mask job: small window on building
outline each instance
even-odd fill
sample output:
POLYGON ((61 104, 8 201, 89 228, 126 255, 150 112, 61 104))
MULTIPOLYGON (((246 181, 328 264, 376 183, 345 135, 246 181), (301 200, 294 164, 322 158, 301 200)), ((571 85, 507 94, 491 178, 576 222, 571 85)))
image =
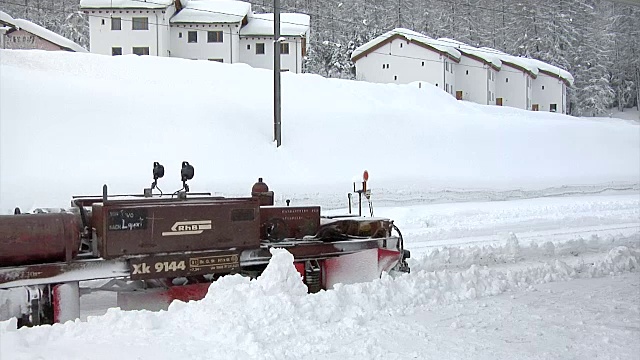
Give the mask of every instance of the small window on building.
POLYGON ((449 63, 447 62, 445 62, 445 67, 446 71, 449 71, 449 63))
POLYGON ((438 83, 436 83, 435 86, 438 87, 438 83))
POLYGON ((281 43, 280 46, 280 53, 283 54, 289 54, 289 44, 287 43, 281 43))
POLYGON ((103 25, 105 25, 105 21, 103 18, 101 21, 102 26, 103 25))
POLYGON ((112 17, 111 20, 111 30, 121 30, 121 18, 117 17, 112 17))
POLYGON ((146 17, 133 17, 132 20, 132 30, 148 30, 149 28, 148 18, 146 17))
POLYGON ((182 38, 182 32, 179 32, 178 34, 178 38, 182 38))
POLYGON ((509 79, 507 77, 506 79, 506 83, 508 83, 509 79))
POLYGON ((466 75, 469 75, 469 71, 467 69, 466 71, 466 75))
POLYGON ((265 54, 265 44, 263 43, 257 43, 256 46, 256 54, 265 54))
POLYGON ((449 92, 449 84, 446 83, 445 86, 445 91, 448 92, 449 92))
POLYGON ((207 42, 210 43, 222 43, 223 41, 223 32, 221 31, 208 31, 207 34, 207 42))
POLYGON ((214 59, 207 59, 210 61, 218 62, 222 63, 224 62, 223 59, 216 58, 214 59))
POLYGON ((133 47, 132 49, 132 53, 136 55, 149 55, 149 47, 133 47))
POLYGON ((397 76, 394 76, 394 81, 397 80, 397 76))
POLYGON ((251 45, 249 44, 247 44, 247 50, 250 50, 251 49, 251 45))
POLYGON ((385 64, 382 64, 382 68, 385 69, 386 68, 385 64))
POLYGON ((404 47, 403 46, 403 43, 400 43, 400 48, 404 47))
POLYGON ((112 47, 112 56, 122 55, 122 48, 120 47, 112 47))
POLYGON ((197 43, 198 41, 197 31, 188 31, 188 43, 197 43))
POLYGON ((545 88, 543 84, 542 86, 542 90, 546 89, 545 88))
POLYGON ((550 112, 557 112, 557 104, 550 104, 550 112))
POLYGON ((422 66, 425 66, 425 62, 423 60, 422 62, 422 66))

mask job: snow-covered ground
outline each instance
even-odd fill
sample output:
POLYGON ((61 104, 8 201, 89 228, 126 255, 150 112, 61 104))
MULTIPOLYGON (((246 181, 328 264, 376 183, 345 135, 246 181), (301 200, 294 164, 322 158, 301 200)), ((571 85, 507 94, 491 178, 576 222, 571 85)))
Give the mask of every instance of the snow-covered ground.
POLYGON ((375 215, 395 219, 412 254, 410 273, 308 295, 286 251, 276 252, 267 272, 254 281, 232 275, 213 284, 205 300, 188 303, 174 302, 166 312, 106 310, 116 304, 108 294, 93 293, 82 298, 82 321, 15 330, 15 321, 0 322, 0 359, 298 359, 640 359, 640 124, 613 119, 588 119, 458 102, 440 90, 326 79, 310 75, 283 74, 283 147, 276 149, 271 141, 271 72, 241 65, 129 56, 114 58, 94 55, 0 50, 0 214, 14 208, 66 207, 72 194, 98 193, 105 181, 113 192, 139 192, 150 183, 152 161, 163 162, 168 175, 159 182, 165 191, 179 189, 178 166, 185 159, 197 167, 192 189, 232 195, 247 194, 258 175, 264 177, 281 203, 290 198, 294 204, 320 204, 327 213, 343 213, 352 180, 365 168, 370 171, 375 215))

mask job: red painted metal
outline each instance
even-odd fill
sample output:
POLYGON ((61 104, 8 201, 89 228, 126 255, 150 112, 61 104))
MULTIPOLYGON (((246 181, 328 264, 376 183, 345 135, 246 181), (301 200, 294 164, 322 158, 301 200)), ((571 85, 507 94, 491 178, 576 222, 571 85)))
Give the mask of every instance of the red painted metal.
POLYGON ((194 300, 199 300, 205 297, 211 284, 212 283, 199 283, 195 284, 192 284, 180 286, 175 286, 169 287, 163 295, 169 304, 174 300, 178 300, 186 302, 194 300))
POLYGON ((0 266, 22 265, 70 260, 78 253, 80 246, 81 219, 78 215, 67 213, 49 213, 45 214, 32 214, 6 215, 0 216, 0 266))
POLYGON ((398 264, 401 259, 401 255, 400 251, 378 248, 378 268, 380 273, 385 271, 389 271, 398 264))
POLYGON ((53 286, 52 294, 53 316, 54 323, 63 323, 67 321, 77 319, 80 315, 80 301, 79 286, 78 282, 71 282, 53 286))

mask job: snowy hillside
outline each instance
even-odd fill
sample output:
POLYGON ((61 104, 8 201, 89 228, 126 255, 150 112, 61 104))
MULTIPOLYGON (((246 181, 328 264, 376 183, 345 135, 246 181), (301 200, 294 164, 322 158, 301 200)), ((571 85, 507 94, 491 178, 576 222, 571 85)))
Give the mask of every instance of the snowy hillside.
POLYGON ((166 193, 179 188, 179 166, 184 159, 196 166, 191 190, 247 195, 257 177, 264 177, 280 202, 289 197, 296 203, 317 203, 329 214, 343 213, 351 183, 365 168, 370 171, 375 215, 391 218, 402 230, 412 272, 401 276, 386 275, 372 282, 338 286, 330 290, 308 295, 288 252, 277 248, 266 272, 256 280, 230 275, 213 284, 203 301, 174 303, 164 312, 118 310, 114 292, 94 291, 81 297, 81 319, 63 324, 16 329, 16 320, 0 321, 0 360, 143 359, 547 359, 640 359, 640 304, 640 125, 634 121, 601 118, 593 120, 459 102, 438 89, 325 79, 318 76, 283 74, 283 147, 272 144, 272 73, 245 66, 162 58, 0 50, 0 213, 10 212, 17 204, 25 209, 54 206, 67 207, 72 194, 98 194, 105 182, 113 193, 140 192, 151 183, 152 161, 161 161, 167 170, 159 185, 166 193))
POLYGON ((66 206, 72 194, 97 194, 106 182, 115 193, 138 192, 150 182, 152 161, 161 161, 168 171, 160 186, 166 192, 179 188, 179 165, 185 159, 195 166, 196 174, 191 186, 193 190, 245 194, 260 175, 278 195, 314 194, 345 194, 353 178, 368 168, 373 186, 393 198, 455 189, 532 190, 571 185, 597 185, 593 192, 609 186, 637 187, 640 170, 640 126, 632 123, 593 121, 560 115, 460 102, 435 87, 422 88, 327 79, 314 75, 283 74, 283 147, 276 149, 273 143, 272 72, 237 64, 232 65, 179 59, 127 56, 114 58, 90 54, 57 53, 3 50, 0 54, 0 209, 66 206))

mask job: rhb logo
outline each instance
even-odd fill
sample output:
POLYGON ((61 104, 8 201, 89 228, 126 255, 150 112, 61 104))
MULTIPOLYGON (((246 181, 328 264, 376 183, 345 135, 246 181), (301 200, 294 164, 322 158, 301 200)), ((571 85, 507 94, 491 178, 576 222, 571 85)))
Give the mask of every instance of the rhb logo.
POLYGON ((171 231, 163 232, 161 236, 191 235, 195 235, 202 234, 206 230, 212 230, 212 220, 201 220, 199 221, 181 221, 177 222, 171 227, 171 231))

